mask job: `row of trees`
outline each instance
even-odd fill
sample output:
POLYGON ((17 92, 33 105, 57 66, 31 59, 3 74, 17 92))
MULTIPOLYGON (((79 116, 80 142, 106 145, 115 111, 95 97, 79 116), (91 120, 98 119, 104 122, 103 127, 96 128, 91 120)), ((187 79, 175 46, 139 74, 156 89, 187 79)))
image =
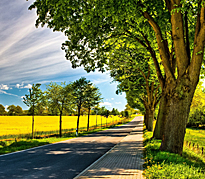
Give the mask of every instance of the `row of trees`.
MULTIPOLYGON (((32 107, 29 108, 29 110, 23 110, 18 104, 17 106, 13 105, 9 105, 7 108, 7 110, 1 103, 0 106, 0 116, 23 116, 32 115, 32 107)), ((119 112, 118 109, 117 109, 114 108, 110 111, 104 107, 106 106, 98 107, 100 106, 96 106, 90 110, 90 114, 92 115, 96 115, 96 114, 104 116, 108 115, 106 114, 113 115, 118 115, 125 116, 125 112, 128 111, 128 114, 133 114, 137 112, 133 109, 129 107, 128 106, 128 110, 127 110, 127 106, 126 108, 124 111, 119 112)), ((59 114, 58 110, 49 109, 47 105, 43 106, 38 105, 34 111, 35 115, 42 116, 58 116, 59 114)), ((77 116, 77 112, 75 108, 73 108, 72 111, 70 111, 66 109, 63 110, 63 115, 68 116, 77 116)), ((82 115, 88 115, 88 109, 83 106, 82 107, 80 113, 82 115)))
POLYGON ((4 115, 15 116, 19 116, 27 114, 26 113, 26 111, 23 111, 21 107, 19 105, 15 106, 16 105, 9 105, 7 108, 7 112, 5 108, 1 103, 0 105, 0 115, 4 115))
POLYGON ((32 138, 34 134, 34 120, 35 110, 46 108, 54 113, 59 114, 59 132, 60 138, 62 135, 62 117, 64 110, 72 112, 75 109, 77 109, 77 115, 78 117, 77 122, 76 135, 78 135, 79 121, 80 117, 80 113, 82 106, 88 109, 88 120, 87 127, 89 130, 89 117, 91 108, 99 104, 102 99, 98 88, 93 85, 88 79, 87 81, 85 77, 80 78, 80 79, 68 84, 63 83, 60 85, 51 82, 48 86, 47 84, 47 90, 43 92, 40 88, 41 84, 33 84, 31 89, 29 89, 29 94, 26 94, 24 98, 23 97, 23 102, 30 108, 29 110, 31 113, 33 117, 32 118, 32 138))
POLYGON ((36 21, 36 27, 46 25, 56 31, 60 31, 65 33, 67 40, 61 47, 65 51, 67 59, 71 61, 73 69, 82 65, 87 72, 97 69, 103 72, 107 69, 114 72, 115 79, 121 83, 119 89, 127 92, 127 98, 130 104, 134 104, 140 108, 140 110, 145 112, 145 122, 149 130, 152 130, 152 124, 153 112, 159 101, 159 110, 156 127, 154 131, 154 137, 162 139, 161 150, 182 154, 186 126, 194 93, 198 83, 204 57, 205 33, 205 0, 194 0, 190 1, 184 0, 151 0, 97 1, 78 1, 74 3, 72 0, 51 1, 43 0, 35 0, 33 4, 29 7, 30 10, 36 8, 38 17, 36 21), (134 74, 141 73, 140 80, 134 74), (129 80, 125 79, 129 74, 129 80), (141 94, 138 98, 136 94, 141 94))

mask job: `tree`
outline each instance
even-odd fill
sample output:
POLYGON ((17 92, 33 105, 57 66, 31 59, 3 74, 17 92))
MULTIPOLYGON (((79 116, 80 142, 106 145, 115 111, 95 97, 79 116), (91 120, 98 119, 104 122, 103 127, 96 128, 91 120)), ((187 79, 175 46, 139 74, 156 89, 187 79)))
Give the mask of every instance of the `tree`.
POLYGON ((5 115, 6 113, 5 107, 1 104, 0 105, 0 115, 5 115))
POLYGON ((85 70, 89 71, 93 71, 97 68, 102 71, 105 71, 105 64, 107 64, 107 55, 114 48, 123 41, 128 42, 140 46, 151 56, 154 63, 159 82, 162 90, 162 100, 165 107, 162 112, 164 120, 164 133, 160 149, 176 153, 182 154, 183 145, 186 125, 190 109, 191 102, 198 82, 204 54, 205 34, 205 0, 199 0, 188 1, 174 0, 154 1, 146 0, 143 1, 139 0, 134 1, 130 0, 118 1, 78 1, 74 3, 70 0, 58 1, 36 0, 29 9, 37 8, 37 12, 38 18, 36 22, 36 26, 40 25, 44 26, 46 24, 55 31, 60 31, 64 32, 68 39, 63 45, 63 49, 65 50, 67 59, 71 61, 73 67, 84 66, 85 70), (159 67, 161 62, 163 68, 159 67))
POLYGON ((113 108, 111 112, 111 115, 115 115, 113 116, 119 115, 119 111, 117 109, 113 108))
POLYGON ((18 104, 15 109, 15 115, 17 116, 21 116, 23 114, 23 110, 22 109, 18 104))
POLYGON ((87 127, 87 131, 89 131, 89 120, 91 108, 99 104, 102 99, 100 96, 101 96, 101 93, 99 92, 99 88, 98 88, 94 86, 93 85, 92 83, 88 83, 86 90, 85 101, 83 104, 83 106, 87 108, 88 110, 88 118, 87 127))
POLYGON ((66 85, 65 82, 60 85, 51 82, 47 87, 46 95, 48 102, 50 105, 51 106, 55 106, 57 109, 59 113, 60 118, 59 121, 59 136, 62 137, 62 118, 63 112, 65 108, 72 108, 73 97, 72 96, 72 89, 71 84, 66 85))
POLYGON ((72 85, 72 96, 74 97, 74 101, 73 102, 77 107, 78 113, 77 124, 76 131, 76 135, 78 135, 79 124, 80 116, 80 111, 83 104, 84 103, 86 102, 86 91, 89 84, 90 86, 91 82, 87 80, 85 79, 87 78, 81 77, 80 79, 73 82, 72 85))
POLYGON ((14 116, 16 112, 16 106, 14 105, 10 105, 7 107, 8 113, 9 116, 14 116))
POLYGON ((41 84, 33 84, 31 89, 29 89, 29 94, 26 94, 24 98, 23 96, 23 102, 29 107, 31 107, 29 108, 33 110, 31 112, 32 116, 32 138, 34 138, 34 118, 36 105, 42 101, 43 97, 43 93, 40 88, 41 84))
POLYGON ((115 54, 117 55, 112 55, 112 62, 113 63, 109 64, 110 74, 114 79, 114 80, 119 82, 117 93, 126 92, 126 97, 128 102, 132 107, 137 108, 143 103, 143 107, 142 109, 145 113, 144 121, 148 130, 151 131, 153 130, 153 125, 154 115, 156 107, 159 102, 161 95, 159 88, 159 84, 154 73, 153 65, 142 60, 144 59, 142 55, 136 55, 135 51, 128 50, 124 50, 118 47, 120 51, 115 54), (125 64, 124 58, 128 59, 125 64))

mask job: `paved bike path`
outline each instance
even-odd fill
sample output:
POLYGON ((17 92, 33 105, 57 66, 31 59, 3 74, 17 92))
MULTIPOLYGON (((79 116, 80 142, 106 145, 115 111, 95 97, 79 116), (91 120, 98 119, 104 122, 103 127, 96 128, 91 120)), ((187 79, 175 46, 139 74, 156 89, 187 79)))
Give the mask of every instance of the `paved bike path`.
POLYGON ((137 127, 135 127, 132 132, 123 139, 111 150, 98 160, 76 177, 73 179, 90 179, 88 178, 96 179, 100 179, 104 178, 111 179, 142 179, 143 177, 142 173, 143 171, 143 166, 144 162, 143 155, 143 124, 142 117, 136 117, 132 122, 132 124, 137 127))

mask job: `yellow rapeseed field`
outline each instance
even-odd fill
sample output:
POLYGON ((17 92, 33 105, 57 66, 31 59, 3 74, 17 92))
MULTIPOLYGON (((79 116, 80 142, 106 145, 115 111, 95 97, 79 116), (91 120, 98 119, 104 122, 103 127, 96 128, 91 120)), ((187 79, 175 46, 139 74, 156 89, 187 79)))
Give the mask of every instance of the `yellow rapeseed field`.
MULTIPOLYGON (((32 116, 0 116, 0 136, 5 135, 11 135, 26 134, 31 133, 32 121, 32 116)), ((35 116, 34 119, 34 131, 50 131, 59 130, 59 116, 35 116)), ((77 116, 63 116, 62 121, 62 129, 67 129, 76 128, 77 122, 77 116)), ((88 126, 87 125, 87 116, 80 116, 79 128, 88 126)), ((103 124, 106 124, 106 118, 99 115, 97 117, 97 124, 100 125, 101 123, 101 118, 103 124)), ((90 119, 90 126, 92 126, 96 125, 96 116, 91 114, 90 119)), ((119 120, 119 117, 115 116, 109 116, 109 118, 107 118, 107 123, 109 123, 113 121, 119 120)))

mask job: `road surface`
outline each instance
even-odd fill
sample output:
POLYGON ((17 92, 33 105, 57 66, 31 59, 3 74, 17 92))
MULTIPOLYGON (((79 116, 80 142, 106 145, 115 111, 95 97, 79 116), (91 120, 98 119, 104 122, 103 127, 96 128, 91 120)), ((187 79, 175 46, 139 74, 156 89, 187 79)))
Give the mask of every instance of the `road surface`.
POLYGON ((73 178, 99 158, 109 150, 132 131, 134 127, 131 122, 122 126, 82 137, 77 138, 54 144, 40 147, 20 152, 10 154, 6 155, 0 155, 0 179, 35 179, 71 179, 73 178))

